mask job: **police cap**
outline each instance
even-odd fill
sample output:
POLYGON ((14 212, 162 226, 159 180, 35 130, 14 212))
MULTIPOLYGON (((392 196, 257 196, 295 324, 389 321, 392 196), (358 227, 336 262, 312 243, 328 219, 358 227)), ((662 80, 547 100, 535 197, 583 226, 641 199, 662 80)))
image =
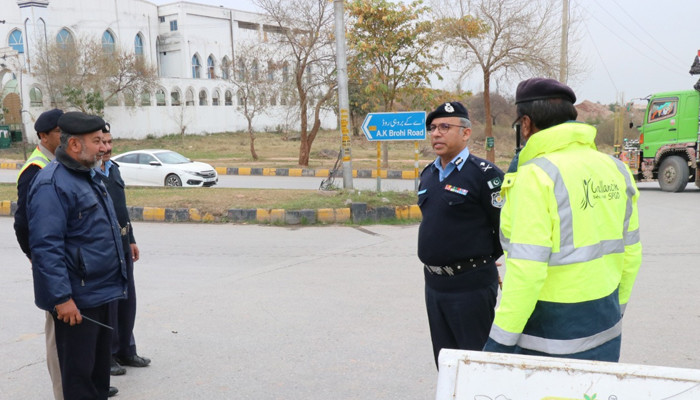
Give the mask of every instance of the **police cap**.
POLYGON ((545 78, 532 78, 527 80, 520 82, 517 88, 515 102, 516 104, 538 100, 559 98, 575 104, 576 97, 572 89, 568 86, 553 79, 545 78))
POLYGON ((54 109, 47 111, 43 112, 37 119, 34 125, 34 128, 37 133, 47 133, 54 129, 58 126, 58 122, 59 118, 63 115, 63 111, 59 109, 54 109))
POLYGON ((462 118, 469 119, 468 112, 464 105, 457 101, 453 101, 442 104, 433 111, 429 113, 426 119, 426 127, 430 126, 431 122, 436 118, 447 117, 457 117, 462 118))
POLYGON ((62 131, 72 135, 81 135, 101 131, 105 128, 105 122, 100 116, 86 114, 82 112, 68 112, 63 114, 58 121, 58 125, 62 131))

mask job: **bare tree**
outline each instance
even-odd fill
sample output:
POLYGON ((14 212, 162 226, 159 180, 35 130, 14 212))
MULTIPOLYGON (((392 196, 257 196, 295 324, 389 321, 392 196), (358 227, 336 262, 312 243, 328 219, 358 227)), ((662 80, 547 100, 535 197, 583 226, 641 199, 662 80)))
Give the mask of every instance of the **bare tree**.
POLYGON ((263 113, 268 107, 276 105, 278 100, 278 94, 282 93, 279 77, 282 63, 273 59, 276 53, 272 47, 263 43, 250 43, 241 44, 237 49, 238 56, 234 65, 230 67, 234 70, 229 72, 230 82, 237 88, 238 108, 243 114, 247 121, 251 155, 254 160, 259 160, 255 148, 255 136, 253 128, 253 119, 263 113))
POLYGON ((140 93, 154 87, 158 80, 155 68, 147 64, 143 57, 114 47, 104 47, 99 39, 82 37, 78 39, 58 43, 44 44, 36 63, 35 72, 36 78, 46 89, 53 104, 59 107, 73 107, 85 112, 103 114, 105 103, 115 100, 119 93, 140 93))
POLYGON ((332 3, 327 0, 255 0, 256 4, 267 13, 270 25, 273 29, 266 31, 267 40, 280 45, 279 50, 292 68, 293 81, 296 97, 292 100, 298 104, 300 116, 300 146, 298 162, 300 166, 308 166, 312 145, 321 127, 320 113, 335 94, 337 83, 335 79, 335 68, 333 48, 333 27, 334 19, 332 3))
MULTIPOLYGON (((558 10, 553 0, 433 0, 434 5, 433 9, 441 21, 437 24, 441 29, 445 44, 455 51, 458 57, 465 61, 463 72, 467 73, 478 67, 483 75, 483 87, 485 134, 487 138, 493 138, 490 93, 492 79, 508 79, 514 77, 522 78, 526 73, 554 77, 558 71, 561 28, 558 10)), ((492 147, 487 153, 487 159, 494 161, 494 152, 492 147)))

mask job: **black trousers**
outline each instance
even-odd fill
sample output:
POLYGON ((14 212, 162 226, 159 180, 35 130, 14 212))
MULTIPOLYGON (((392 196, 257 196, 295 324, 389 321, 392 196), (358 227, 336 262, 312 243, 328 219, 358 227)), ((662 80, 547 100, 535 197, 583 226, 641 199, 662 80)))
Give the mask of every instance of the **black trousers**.
MULTIPOLYGON (((57 350, 59 360, 63 389, 63 395, 66 400, 104 400, 108 398, 110 379, 111 346, 112 332, 108 329, 83 319, 82 323, 72 326, 54 317, 57 350)), ((108 324, 110 308, 108 303, 97 307, 80 309, 81 314, 104 324, 108 324)))
POLYGON ((112 345, 112 354, 121 357, 129 357, 136 354, 136 347, 133 332, 136 315, 136 298, 132 254, 130 245, 128 241, 128 236, 123 236, 124 252, 126 258, 127 278, 127 298, 110 303, 112 308, 111 313, 110 326, 114 327, 112 345))
POLYGON ((453 276, 435 276, 425 272, 425 299, 435 361, 437 367, 439 353, 441 349, 445 348, 467 350, 482 350, 487 340, 495 315, 495 310, 498 286, 498 274, 495 263, 491 263, 468 272, 453 276))

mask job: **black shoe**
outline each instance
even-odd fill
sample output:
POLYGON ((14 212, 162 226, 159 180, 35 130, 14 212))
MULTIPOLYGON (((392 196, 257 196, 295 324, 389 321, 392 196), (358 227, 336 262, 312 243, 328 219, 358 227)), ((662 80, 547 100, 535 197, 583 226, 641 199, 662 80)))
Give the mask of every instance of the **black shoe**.
POLYGON ((119 364, 134 367, 144 367, 148 366, 152 361, 148 358, 142 357, 138 355, 132 355, 134 356, 120 357, 114 357, 119 364))
POLYGON ((110 374, 111 376, 123 375, 126 373, 126 369, 117 362, 114 357, 111 359, 110 374))
POLYGON ((116 387, 110 386, 109 389, 108 393, 108 397, 112 397, 116 395, 118 393, 118 389, 116 387))

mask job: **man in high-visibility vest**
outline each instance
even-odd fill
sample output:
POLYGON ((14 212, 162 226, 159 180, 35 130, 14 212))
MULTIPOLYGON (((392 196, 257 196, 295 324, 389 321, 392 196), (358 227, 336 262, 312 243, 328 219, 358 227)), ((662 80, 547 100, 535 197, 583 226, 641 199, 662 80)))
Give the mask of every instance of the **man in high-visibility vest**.
POLYGON ((39 141, 38 145, 24 164, 18 174, 17 181, 18 199, 16 212, 14 216, 14 227, 18 242, 22 250, 29 259, 31 259, 28 240, 28 227, 26 211, 27 195, 31 182, 36 174, 52 160, 56 149, 60 143, 60 137, 61 131, 57 124, 58 120, 63 113, 61 109, 54 109, 42 113, 36 121, 34 127, 38 137, 39 141))
MULTIPOLYGON (((17 186, 18 196, 17 207, 14 217, 14 228, 19 246, 31 261, 29 242, 28 221, 26 212, 27 198, 30 185, 37 173, 55 157, 54 153, 60 142, 61 131, 58 125, 58 120, 64 112, 59 109, 52 109, 41 114, 37 119, 34 128, 40 142, 22 167, 17 178, 17 186)), ((52 383, 55 400, 63 399, 61 378, 56 347, 53 319, 50 313, 46 312, 45 332, 47 364, 52 383)))
POLYGON ((596 128, 576 121, 575 94, 568 86, 552 79, 534 78, 520 83, 516 92, 517 120, 526 144, 520 153, 516 171, 505 176, 501 191, 505 201, 500 220, 501 242, 504 249, 506 269, 501 300, 484 351, 490 351, 609 361, 619 361, 621 340, 621 320, 641 263, 642 253, 639 231, 637 204, 639 194, 630 171, 623 163, 611 156, 598 152, 594 143, 596 128))

